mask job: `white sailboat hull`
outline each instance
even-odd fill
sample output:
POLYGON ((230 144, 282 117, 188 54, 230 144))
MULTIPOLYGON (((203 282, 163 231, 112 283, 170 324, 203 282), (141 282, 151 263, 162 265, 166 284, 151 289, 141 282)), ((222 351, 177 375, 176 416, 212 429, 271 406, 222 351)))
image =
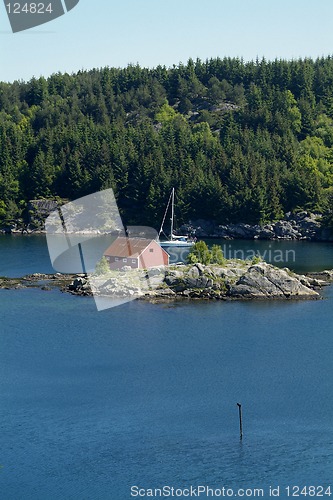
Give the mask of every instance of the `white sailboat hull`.
POLYGON ((194 242, 183 241, 169 240, 165 241, 161 241, 159 242, 161 247, 164 248, 179 248, 190 247, 194 245, 194 242))

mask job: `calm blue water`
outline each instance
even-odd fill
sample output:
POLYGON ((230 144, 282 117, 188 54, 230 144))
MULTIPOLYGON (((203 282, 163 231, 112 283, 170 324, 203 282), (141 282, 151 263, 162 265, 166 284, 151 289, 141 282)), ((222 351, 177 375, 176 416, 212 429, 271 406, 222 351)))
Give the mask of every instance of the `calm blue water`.
MULTIPOLYGON (((222 247, 227 258, 250 258, 255 254, 259 254, 267 261, 281 267, 288 267, 298 272, 316 271, 333 268, 333 243, 327 243, 288 241, 270 241, 236 240, 232 241, 220 240, 207 240, 209 245, 218 244, 222 247)), ((20 277, 25 274, 37 272, 44 273, 50 273, 54 272, 50 262, 45 235, 29 235, 25 236, 15 235, 0 235, 0 276, 20 277)), ((172 249, 170 260, 172 262, 184 261, 189 249, 172 249)), ((109 238, 100 237, 95 240, 102 248, 110 244, 109 238)), ((74 269, 67 272, 76 272, 74 269)))
MULTIPOLYGON (((282 302, 183 303, 159 305, 135 301, 97 314, 93 299, 37 290, 0 291, 0 417, 1 439, 0 479, 1 497, 7 500, 71 499, 130 500, 130 487, 135 484, 145 488, 169 485, 178 488, 203 484, 218 488, 264 488, 267 499, 269 485, 333 485, 333 288, 327 288, 322 301, 282 302), (239 442, 237 401, 243 403, 244 423, 244 440, 239 442)), ((1 274, 22 274, 20 270, 47 271, 44 248, 39 248, 43 268, 33 266, 38 263, 33 250, 28 263, 23 252, 19 271, 14 265, 1 274)), ((0 255, 2 263, 11 261, 14 251, 3 246, 0 255)), ((288 498, 282 490, 279 498, 288 498)))

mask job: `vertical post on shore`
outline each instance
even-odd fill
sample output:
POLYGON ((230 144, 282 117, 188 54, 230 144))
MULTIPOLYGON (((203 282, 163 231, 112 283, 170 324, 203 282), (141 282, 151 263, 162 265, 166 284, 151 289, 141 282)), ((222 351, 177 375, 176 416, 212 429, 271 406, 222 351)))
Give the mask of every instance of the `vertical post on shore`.
POLYGON ((78 245, 80 257, 82 269, 84 274, 88 274, 87 273, 84 260, 82 248, 82 246, 80 242, 78 245))
MULTIPOLYGON (((64 233, 68 246, 68 248, 72 248, 72 246, 70 238, 68 234, 64 218, 60 208, 58 205, 57 209, 61 222, 64 233)), ((78 246, 81 264, 83 273, 87 275, 84 259, 81 242, 80 244, 79 242, 78 246)))
POLYGON ((240 440, 242 440, 243 436, 243 429, 242 412, 242 405, 239 403, 237 403, 237 404, 239 411, 239 416, 240 432, 240 440))

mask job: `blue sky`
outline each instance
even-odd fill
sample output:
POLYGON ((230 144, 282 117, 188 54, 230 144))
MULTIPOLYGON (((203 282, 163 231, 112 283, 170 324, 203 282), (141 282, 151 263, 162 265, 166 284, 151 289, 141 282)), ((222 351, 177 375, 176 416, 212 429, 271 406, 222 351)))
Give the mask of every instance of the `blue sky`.
POLYGON ((268 59, 281 58, 316 57, 333 53, 333 0, 152 0, 82 0, 72 11, 48 24, 20 33, 12 34, 3 2, 0 6, 0 81, 11 81, 18 79, 28 80, 33 76, 47 76, 58 71, 71 73, 83 69, 106 66, 123 67, 130 63, 138 63, 143 66, 153 67, 159 64, 169 66, 187 61, 189 57, 205 59, 211 57, 238 56, 248 60, 264 56, 268 59))

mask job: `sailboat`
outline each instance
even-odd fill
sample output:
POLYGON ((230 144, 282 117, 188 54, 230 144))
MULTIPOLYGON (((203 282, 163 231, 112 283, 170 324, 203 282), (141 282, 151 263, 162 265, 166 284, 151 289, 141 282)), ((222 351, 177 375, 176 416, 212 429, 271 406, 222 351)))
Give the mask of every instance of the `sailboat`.
POLYGON ((160 246, 163 248, 179 248, 190 247, 194 245, 194 241, 189 239, 188 235, 173 235, 174 229, 174 214, 175 194, 175 190, 173 187, 172 189, 166 209, 162 222, 161 227, 159 233, 159 238, 162 233, 168 238, 160 242, 160 246), (165 234, 163 229, 166 218, 170 205, 171 203, 171 226, 170 235, 169 239, 165 234))

